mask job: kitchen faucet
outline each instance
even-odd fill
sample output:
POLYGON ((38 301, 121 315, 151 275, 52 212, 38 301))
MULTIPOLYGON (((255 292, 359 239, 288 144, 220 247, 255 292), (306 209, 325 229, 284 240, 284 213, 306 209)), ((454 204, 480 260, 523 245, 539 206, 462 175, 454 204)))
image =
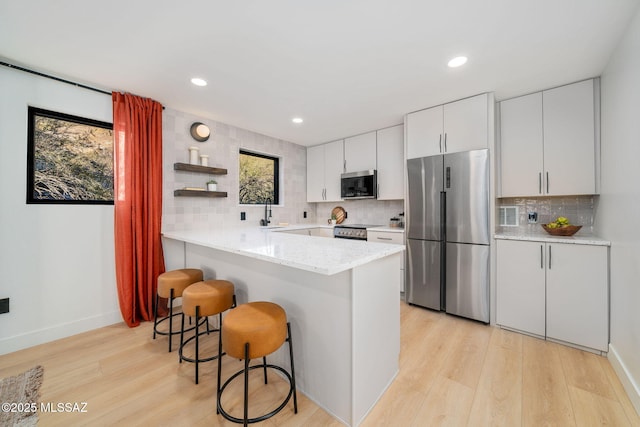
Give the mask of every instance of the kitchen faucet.
POLYGON ((265 206, 264 217, 260 222, 262 226, 267 226, 270 222, 269 218, 273 217, 272 216, 271 203, 272 203, 270 198, 267 198, 265 202, 265 206))

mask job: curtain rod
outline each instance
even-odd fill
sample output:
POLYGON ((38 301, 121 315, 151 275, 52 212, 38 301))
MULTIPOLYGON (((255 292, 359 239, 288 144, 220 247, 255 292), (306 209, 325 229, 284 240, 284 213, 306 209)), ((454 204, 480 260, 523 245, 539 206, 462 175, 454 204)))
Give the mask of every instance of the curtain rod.
POLYGON ((67 80, 36 71, 2 61, 0 61, 0 65, 15 69, 36 75, 54 80, 68 84, 78 87, 90 90, 107 95, 112 96, 111 92, 109 92, 72 81, 67 80))

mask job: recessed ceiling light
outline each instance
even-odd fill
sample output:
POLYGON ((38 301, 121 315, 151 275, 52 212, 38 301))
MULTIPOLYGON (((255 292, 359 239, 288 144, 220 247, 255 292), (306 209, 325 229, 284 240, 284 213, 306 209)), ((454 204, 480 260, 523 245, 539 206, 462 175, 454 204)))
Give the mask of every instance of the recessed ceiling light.
POLYGON ((448 66, 452 68, 458 67, 465 64, 467 61, 467 57, 463 56, 459 56, 452 59, 448 62, 448 66))
POLYGON ((292 119, 292 122, 298 124, 302 123, 303 121, 303 119, 299 117, 296 117, 292 119))
POLYGON ((207 83, 204 79, 198 78, 192 78, 191 81, 191 83, 197 86, 206 86, 207 84, 207 83))

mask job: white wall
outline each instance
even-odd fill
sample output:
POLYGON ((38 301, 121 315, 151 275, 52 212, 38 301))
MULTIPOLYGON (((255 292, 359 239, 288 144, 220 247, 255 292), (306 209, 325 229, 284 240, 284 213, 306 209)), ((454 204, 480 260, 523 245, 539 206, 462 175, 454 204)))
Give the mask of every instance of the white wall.
POLYGON ((0 314, 0 355, 9 352, 121 321, 117 300, 114 265, 113 224, 113 206, 49 205, 26 205, 27 149, 27 106, 33 106, 108 122, 112 121, 111 97, 4 67, 0 68, 0 298, 10 298, 10 313, 0 314))
POLYGON ((611 314, 609 358, 640 414, 640 229, 637 222, 640 217, 640 133, 640 10, 634 18, 604 71, 601 78, 602 110, 602 189, 595 224, 598 234, 612 241, 610 258, 611 314))

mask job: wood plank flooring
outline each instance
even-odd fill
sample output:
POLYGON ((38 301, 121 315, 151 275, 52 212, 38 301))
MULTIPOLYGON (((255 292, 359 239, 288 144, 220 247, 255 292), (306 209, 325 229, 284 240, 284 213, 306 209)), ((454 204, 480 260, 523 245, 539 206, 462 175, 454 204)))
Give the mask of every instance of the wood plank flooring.
MULTIPOLYGON (((363 422, 364 426, 640 426, 640 420, 607 359, 590 353, 401 303, 401 340, 400 373, 380 401, 363 422)), ((236 426, 215 413, 216 361, 201 364, 200 385, 193 384, 194 367, 191 363, 177 363, 177 352, 168 353, 166 337, 151 340, 152 324, 147 323, 133 330, 118 324, 9 354, 0 356, 0 377, 14 375, 40 363, 45 367, 44 383, 41 389, 41 402, 87 402, 86 413, 40 413, 40 426, 90 425, 95 426, 236 426)), ((300 393, 298 397, 299 412, 294 415, 292 402, 278 416, 259 424, 266 426, 341 426, 339 422, 300 393)), ((271 410, 287 392, 287 385, 275 374, 270 374, 268 386, 260 386, 260 376, 253 376, 251 380, 260 390, 251 395, 250 416, 271 410)), ((241 380, 226 392, 224 406, 234 415, 241 416, 241 380)), ((241 362, 224 357, 223 378, 241 368, 241 362)), ((212 352, 217 344, 217 335, 205 337, 202 352, 212 352)))

